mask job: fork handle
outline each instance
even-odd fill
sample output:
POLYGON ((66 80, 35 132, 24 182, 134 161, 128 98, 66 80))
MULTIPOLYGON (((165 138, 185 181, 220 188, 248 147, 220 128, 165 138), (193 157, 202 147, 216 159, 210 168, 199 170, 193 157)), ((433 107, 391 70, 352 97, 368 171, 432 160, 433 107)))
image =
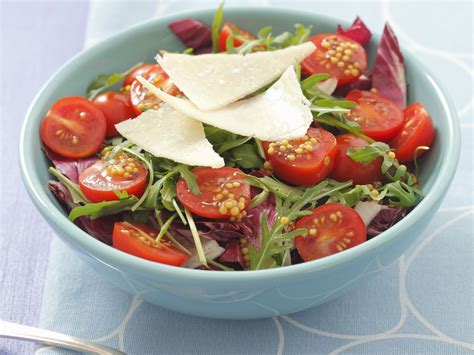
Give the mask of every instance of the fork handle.
POLYGON ((94 354, 107 355, 123 355, 125 353, 118 350, 97 344, 78 338, 51 331, 0 320, 0 337, 30 341, 40 344, 48 345, 78 351, 86 352, 94 354))

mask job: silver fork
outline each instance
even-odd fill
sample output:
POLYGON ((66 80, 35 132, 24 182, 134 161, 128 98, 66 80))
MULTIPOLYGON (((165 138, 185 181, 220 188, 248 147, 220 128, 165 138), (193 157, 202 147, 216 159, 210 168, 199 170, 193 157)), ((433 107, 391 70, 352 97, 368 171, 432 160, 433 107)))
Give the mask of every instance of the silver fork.
POLYGON ((127 353, 108 347, 104 346, 81 339, 56 332, 51 331, 0 320, 0 337, 30 341, 40 344, 53 346, 72 350, 85 352, 93 354, 108 355, 122 355, 127 353))

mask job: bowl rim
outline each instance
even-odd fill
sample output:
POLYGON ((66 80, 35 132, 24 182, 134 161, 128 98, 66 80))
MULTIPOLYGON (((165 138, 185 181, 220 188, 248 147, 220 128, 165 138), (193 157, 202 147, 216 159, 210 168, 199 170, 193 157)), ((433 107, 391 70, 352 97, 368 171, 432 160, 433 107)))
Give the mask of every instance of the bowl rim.
MULTIPOLYGON (((190 10, 150 19, 132 26, 109 37, 78 53, 59 68, 41 88, 30 105, 23 121, 19 143, 19 153, 20 169, 23 181, 34 204, 42 215, 55 229, 65 235, 75 247, 98 261, 118 270, 126 269, 128 273, 137 274, 152 279, 159 275, 183 280, 232 282, 239 281, 268 281, 291 277, 297 274, 306 274, 311 272, 336 266, 361 256, 387 243, 407 231, 410 226, 417 223, 430 211, 434 208, 438 200, 442 199, 447 191, 455 173, 460 154, 460 126, 455 107, 451 99, 441 87, 430 71, 409 53, 403 51, 406 60, 427 77, 436 92, 448 121, 448 128, 444 133, 447 137, 448 145, 444 154, 446 158, 441 162, 439 174, 424 198, 405 218, 378 236, 347 250, 320 259, 280 268, 237 272, 214 272, 170 266, 142 259, 122 252, 92 237, 69 220, 53 203, 41 187, 41 183, 29 171, 29 157, 27 153, 28 139, 33 134, 30 122, 34 122, 33 112, 36 106, 49 87, 58 79, 67 68, 84 57, 91 56, 103 47, 111 46, 115 43, 122 41, 122 37, 140 32, 159 23, 166 23, 179 18, 208 15, 216 9, 190 10)), ((241 11, 251 11, 257 15, 270 13, 291 16, 308 16, 337 24, 347 23, 332 17, 284 7, 270 7, 231 6, 226 8, 226 14, 235 14, 241 11)), ((380 39, 380 35, 374 35, 374 39, 380 39)))

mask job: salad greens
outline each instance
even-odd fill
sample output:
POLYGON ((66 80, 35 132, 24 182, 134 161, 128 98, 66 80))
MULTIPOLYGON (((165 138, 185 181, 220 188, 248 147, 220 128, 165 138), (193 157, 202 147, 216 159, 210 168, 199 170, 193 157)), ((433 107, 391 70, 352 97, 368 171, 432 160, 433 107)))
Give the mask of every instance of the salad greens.
MULTIPOLYGON (((107 216, 119 215, 125 226, 138 222, 155 225, 159 231, 153 242, 157 245, 167 239, 182 252, 197 259, 203 267, 231 271, 240 267, 250 270, 257 270, 280 267, 291 263, 290 251, 295 248, 295 237, 308 235, 309 228, 296 228, 296 220, 311 213, 315 207, 335 201, 352 208, 361 202, 370 201, 390 206, 390 212, 401 218, 423 197, 418 184, 417 152, 430 149, 426 146, 417 147, 413 161, 414 173, 410 172, 408 167, 397 160, 394 150, 386 143, 376 141, 364 134, 361 126, 346 116, 357 103, 332 96, 332 90, 322 90, 321 83, 333 79, 328 73, 318 73, 303 77, 300 64, 296 63, 296 72, 300 82, 302 92, 309 102, 315 127, 321 127, 334 134, 349 133, 365 139, 368 144, 362 147, 347 149, 347 155, 352 161, 367 166, 379 159, 384 180, 368 184, 354 184, 352 180, 340 181, 326 178, 315 184, 287 184, 272 173, 266 143, 254 137, 246 137, 204 124, 205 136, 225 162, 225 166, 241 169, 243 181, 251 190, 248 206, 241 216, 250 218, 213 219, 194 215, 193 210, 177 195, 177 183, 182 178, 193 196, 202 196, 209 192, 209 188, 200 184, 192 166, 152 155, 131 142, 118 137, 105 140, 99 155, 105 168, 112 166, 116 156, 123 154, 140 162, 146 169, 148 176, 143 194, 138 197, 115 190, 116 200, 93 203, 87 199, 76 179, 87 166, 76 165, 72 180, 61 168, 50 167, 48 172, 60 182, 49 186, 54 194, 68 202, 69 219, 77 223, 97 220, 107 216), (207 257, 205 248, 207 239, 217 240, 228 248, 225 260, 217 261, 207 257)), ((246 54, 257 51, 272 51, 303 43, 310 39, 312 26, 295 24, 294 31, 274 35, 272 26, 262 27, 255 37, 246 37, 234 27, 225 41, 228 53, 246 54)), ((219 52, 220 29, 224 23, 222 3, 214 15, 211 28, 195 20, 185 19, 202 29, 209 39, 193 38, 196 43, 212 44, 212 52, 219 52)), ((141 63, 124 72, 99 75, 86 90, 90 100, 119 83, 141 63)), ((359 18, 351 28, 343 31, 367 41, 371 34, 359 18)), ((182 27, 175 26, 185 40, 190 40, 182 27)), ((216 201, 223 199, 220 187, 214 196, 216 201)), ((380 230, 389 223, 385 220, 374 229, 380 230)), ((394 37, 389 27, 384 35, 394 37)), ((193 48, 188 48, 184 53, 193 55, 193 48)), ((138 229, 144 239, 151 237, 138 229)), ((379 73, 386 69, 379 62, 379 73)), ((397 75, 402 75, 401 68, 397 66, 397 75)), ((252 95, 262 92, 267 89, 268 85, 252 95)), ((399 89, 397 99, 403 101, 399 94, 404 91, 399 89)), ((66 159, 61 164, 74 164, 66 159)), ((228 190, 225 196, 234 196, 228 190)))

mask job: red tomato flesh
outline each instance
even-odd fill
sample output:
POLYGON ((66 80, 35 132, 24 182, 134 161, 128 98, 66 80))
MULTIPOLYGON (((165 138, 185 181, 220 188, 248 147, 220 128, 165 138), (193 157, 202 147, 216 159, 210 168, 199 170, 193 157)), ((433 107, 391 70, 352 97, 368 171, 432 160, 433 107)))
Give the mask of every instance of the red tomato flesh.
POLYGON ((295 238, 295 245, 300 255, 304 261, 308 261, 317 259, 337 253, 360 244, 366 240, 366 227, 363 221, 357 212, 351 208, 339 203, 328 203, 314 209, 312 214, 303 217, 297 221, 296 228, 307 228, 307 234, 304 236, 299 236, 295 238))
POLYGON ((123 82, 122 87, 122 91, 130 92, 130 87, 133 82, 136 78, 136 77, 141 75, 141 76, 151 69, 157 65, 155 64, 143 64, 136 68, 132 71, 128 73, 123 82))
POLYGON ((146 225, 138 223, 120 222, 114 223, 113 238, 113 247, 126 253, 148 260, 169 265, 180 266, 188 259, 188 255, 174 245, 164 236, 158 244, 155 240, 159 232, 146 225))
POLYGON ((226 167, 215 169, 205 167, 193 169, 192 173, 196 176, 196 180, 202 195, 196 195, 190 191, 186 182, 183 178, 179 180, 176 187, 177 195, 180 202, 189 210, 193 213, 199 216, 212 219, 223 219, 240 220, 246 216, 246 209, 250 201, 250 187, 246 182, 242 171, 235 168, 226 167))
POLYGON ((105 138, 106 126, 106 120, 102 111, 95 106, 92 102, 82 97, 67 97, 57 101, 51 107, 42 122, 40 130, 41 139, 46 146, 56 153, 64 157, 71 158, 82 158, 87 157, 97 152, 101 146, 105 138))
POLYGON ((119 198, 114 191, 126 191, 129 195, 133 195, 140 198, 144 192, 146 185, 148 172, 142 163, 124 153, 119 153, 115 158, 107 161, 108 166, 105 166, 105 161, 101 160, 83 171, 79 177, 79 184, 82 191, 89 201, 96 202, 118 200, 119 198))
POLYGON ((119 93, 115 92, 106 92, 96 97, 93 102, 103 113, 105 117, 106 121, 106 136, 108 137, 115 136, 119 134, 114 125, 123 121, 136 116, 135 112, 130 102, 129 97, 119 93))
MULTIPOLYGON (((435 132, 433 122, 429 114, 421 103, 415 103, 408 106, 404 111, 404 124, 401 130, 395 138, 390 142, 390 146, 395 149, 395 151, 398 161, 403 162, 408 162, 413 161, 416 148, 420 146, 426 146, 430 147, 434 140, 435 132)), ((421 156, 426 150, 418 150, 417 157, 421 156)))
MULTIPOLYGON (((131 84, 130 93, 130 100, 137 116, 148 109, 157 109, 162 101, 142 85, 136 78, 131 84)), ((149 70, 142 74, 143 78, 147 80, 167 93, 175 96, 180 93, 179 89, 174 85, 168 76, 159 65, 154 65, 149 70)))
POLYGON ((275 142, 263 142, 266 158, 270 163, 274 173, 277 177, 290 184, 297 185, 313 185, 323 180, 332 171, 337 150, 335 137, 328 131, 318 128, 310 128, 305 136, 301 138, 288 141, 284 140, 275 142))
MULTIPOLYGON (((228 37, 232 34, 242 37, 249 40, 254 40, 255 38, 253 35, 231 22, 225 22, 220 32, 219 41, 219 51, 223 52, 227 51, 227 41, 228 37)), ((234 37, 233 44, 235 48, 240 46, 244 42, 234 37)))
POLYGON ((357 42, 343 35, 330 33, 318 34, 310 39, 318 47, 315 51, 302 61, 301 66, 304 72, 309 75, 321 73, 327 73, 338 80, 338 85, 344 85, 356 80, 367 68, 367 55, 365 49, 357 42))
POLYGON ((350 148, 359 148, 368 145, 368 142, 363 138, 353 134, 345 134, 336 136, 337 146, 337 152, 334 167, 330 175, 332 179, 342 182, 348 180, 352 180, 354 185, 359 184, 361 185, 383 180, 383 175, 381 171, 381 166, 383 161, 382 157, 379 157, 366 166, 362 163, 354 162, 347 154, 347 150, 350 148))
POLYGON ((358 103, 347 116, 348 119, 356 122, 361 126, 363 133, 374 140, 386 142, 395 137, 401 129, 403 125, 403 112, 396 104, 378 94, 368 91, 353 90, 346 96, 346 100, 358 103))

